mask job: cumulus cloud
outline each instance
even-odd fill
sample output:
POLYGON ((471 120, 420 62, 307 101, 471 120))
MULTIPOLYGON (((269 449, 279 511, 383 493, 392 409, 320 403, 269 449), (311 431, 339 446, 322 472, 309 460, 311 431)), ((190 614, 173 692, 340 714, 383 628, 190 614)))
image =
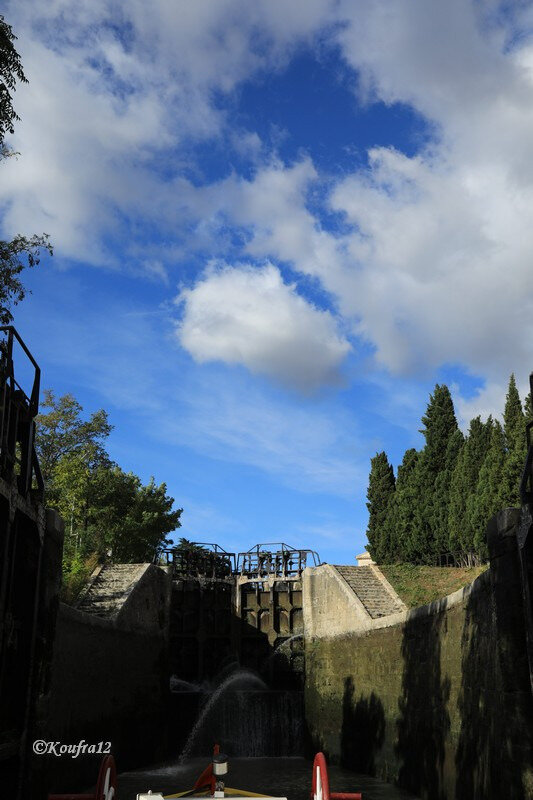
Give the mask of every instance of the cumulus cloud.
POLYGON ((398 375, 428 373, 446 363, 456 363, 488 381, 486 399, 500 397, 511 372, 526 374, 533 362, 532 328, 533 176, 533 44, 527 36, 513 42, 510 30, 481 15, 483 6, 456 1, 447 6, 445 14, 436 4, 384 1, 371 4, 342 4, 339 12, 345 23, 337 35, 344 57, 358 72, 368 101, 403 102, 414 106, 433 126, 434 138, 412 158, 391 148, 377 147, 370 150, 368 167, 339 180, 330 193, 330 208, 343 216, 352 229, 341 234, 326 230, 308 202, 309 185, 321 179, 309 158, 291 166, 269 164, 248 181, 233 177, 219 187, 209 187, 200 200, 213 210, 221 209, 223 188, 225 219, 247 228, 246 249, 256 257, 289 261, 295 269, 318 278, 356 333, 374 346, 377 363, 398 375))
MULTIPOLYGON (((194 3, 155 0, 148 4, 140 0, 116 3, 111 0, 55 0, 37 4, 9 3, 4 13, 18 36, 17 46, 30 84, 17 87, 16 108, 21 118, 11 143, 22 154, 17 164, 4 165, 0 193, 5 234, 43 228, 54 238, 57 255, 98 264, 117 263, 105 242, 126 242, 129 226, 144 215, 154 222, 153 198, 160 196, 178 218, 182 216, 169 178, 183 167, 182 143, 234 135, 223 111, 212 101, 216 93, 228 94, 258 70, 283 68, 295 46, 311 38, 320 27, 329 7, 329 0, 304 0, 287 6, 279 1, 251 4, 242 0, 198 0, 194 3)), ((239 140, 249 153, 261 149, 255 131, 242 131, 239 140)))
POLYGON ((350 350, 350 344, 339 332, 331 312, 320 310, 310 304, 296 292, 295 286, 285 284, 279 270, 271 263, 259 268, 247 265, 210 267, 204 277, 191 289, 181 290, 178 300, 184 304, 183 318, 178 329, 179 342, 198 362, 217 361, 243 365, 252 372, 266 375, 285 385, 309 392, 324 383, 339 382, 339 365, 350 350))
MULTIPOLYGON (((437 369, 442 363, 456 363, 487 380, 487 398, 500 395, 511 370, 523 375, 533 365, 533 223, 533 44, 530 33, 531 11, 522 4, 498 14, 493 3, 415 0, 256 2, 221 0, 130 2, 54 0, 45 4, 9 3, 5 15, 14 26, 30 84, 17 90, 16 107, 22 118, 13 141, 22 158, 3 163, 0 190, 5 234, 43 229, 52 235, 58 254, 102 264, 114 263, 106 242, 125 237, 139 219, 164 229, 167 252, 179 258, 194 249, 224 258, 234 242, 227 229, 242 233, 239 257, 290 263, 295 270, 318 281, 354 333, 373 345, 377 363, 402 376, 437 369), (233 175, 210 185, 196 186, 180 173, 183 143, 218 136, 236 142, 231 120, 212 98, 230 92, 259 71, 283 69, 299 44, 314 42, 317 36, 337 44, 346 63, 357 72, 359 100, 408 103, 428 121, 434 136, 413 158, 386 147, 371 149, 367 169, 356 169, 333 185, 329 176, 320 175, 309 156, 290 166, 271 158, 255 131, 239 132, 241 148, 257 165, 252 178, 233 175), (352 229, 332 233, 309 201, 309 190, 316 185, 330 188, 330 209, 343 216, 352 229)), ((251 337, 255 350, 237 352, 238 333, 218 357, 287 381, 290 347, 278 347, 281 369, 272 366, 273 351, 251 337)), ((216 281, 231 281, 228 272, 207 276, 186 296, 182 338, 188 330, 193 355, 206 359, 217 347, 187 327, 188 316, 216 281)), ((332 378, 342 358, 343 340, 322 316, 324 341, 315 374, 332 378)), ((295 291, 280 284, 276 296, 281 317, 289 306, 305 329, 295 291)), ((149 261, 163 277, 171 259, 154 251, 149 261)), ((297 377, 294 382, 315 386, 319 377, 297 377)), ((254 298, 265 297, 266 285, 254 284, 254 298)), ((232 278, 244 281, 242 268, 232 278)))

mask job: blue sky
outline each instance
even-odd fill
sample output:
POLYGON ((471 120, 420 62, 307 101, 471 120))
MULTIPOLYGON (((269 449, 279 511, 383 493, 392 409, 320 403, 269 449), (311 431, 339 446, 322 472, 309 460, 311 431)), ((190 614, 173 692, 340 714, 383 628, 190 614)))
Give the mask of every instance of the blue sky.
POLYGON ((15 106, 22 119, 9 143, 21 154, 1 165, 0 200, 2 236, 47 231, 56 253, 24 277, 31 294, 16 310, 16 325, 41 364, 44 387, 75 394, 88 413, 104 406, 114 427, 109 443, 111 456, 125 469, 164 482, 183 511, 181 535, 239 551, 260 541, 278 540, 318 550, 324 561, 350 563, 365 545, 367 480, 370 458, 384 448, 396 467, 407 447, 421 447, 420 420, 436 381, 450 385, 460 422, 502 411, 509 374, 514 371, 523 393, 533 362, 531 320, 533 229, 533 13, 530 4, 423 0, 336 1, 152 0, 50 0, 19 0, 5 4, 5 18, 14 28, 29 84, 17 88, 15 106))

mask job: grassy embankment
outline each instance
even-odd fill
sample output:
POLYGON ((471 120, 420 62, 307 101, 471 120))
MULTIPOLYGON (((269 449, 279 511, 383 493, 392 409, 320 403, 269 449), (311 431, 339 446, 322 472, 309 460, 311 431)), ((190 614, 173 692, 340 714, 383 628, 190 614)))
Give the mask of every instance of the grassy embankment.
POLYGON ((410 608, 426 604, 452 593, 471 582, 489 567, 486 565, 468 568, 454 567, 436 567, 406 564, 396 564, 392 565, 379 565, 379 568, 405 604, 410 608))

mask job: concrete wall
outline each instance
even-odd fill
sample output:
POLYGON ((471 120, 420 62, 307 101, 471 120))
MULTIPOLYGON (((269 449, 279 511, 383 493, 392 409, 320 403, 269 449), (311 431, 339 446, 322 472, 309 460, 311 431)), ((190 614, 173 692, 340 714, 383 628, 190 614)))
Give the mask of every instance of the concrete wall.
MULTIPOLYGON (((303 574, 303 585, 304 605, 303 609, 304 627, 306 640, 316 637, 328 637, 350 632, 367 630, 383 624, 380 619, 373 620, 362 603, 336 569, 327 563, 315 568, 307 568, 303 574)), ((379 570, 375 570, 376 576, 383 584, 383 591, 393 590, 379 570)), ((404 619, 404 615, 394 615, 394 620, 404 619)), ((392 617, 387 617, 388 626, 392 617)))
MULTIPOLYGON (((168 683, 166 611, 170 581, 165 573, 155 567, 146 572, 115 620, 104 619, 61 604, 58 615, 51 686, 51 697, 48 739, 65 743, 110 741, 120 770, 148 763, 166 756, 167 737, 168 683)), ((84 755, 76 759, 47 757, 50 788, 56 790, 82 790, 95 782, 101 756, 84 755)))
POLYGON ((165 570, 152 564, 148 564, 137 583, 123 600, 115 619, 115 624, 122 629, 151 633, 159 631, 166 635, 168 629, 171 588, 171 578, 165 570))
MULTIPOLYGON (((348 630, 341 632, 342 618, 338 621, 336 635, 317 635, 306 639, 306 717, 314 747, 324 750, 332 761, 398 783, 423 798, 434 800, 505 798, 511 800, 533 797, 532 733, 533 712, 525 643, 524 617, 516 543, 508 534, 517 512, 509 510, 498 515, 488 528, 492 567, 467 588, 420 609, 371 622, 354 631, 354 615, 345 620, 348 630)), ((324 590, 330 592, 329 600, 336 601, 338 587, 326 583, 324 590)), ((315 620, 315 631, 324 632, 315 620)))

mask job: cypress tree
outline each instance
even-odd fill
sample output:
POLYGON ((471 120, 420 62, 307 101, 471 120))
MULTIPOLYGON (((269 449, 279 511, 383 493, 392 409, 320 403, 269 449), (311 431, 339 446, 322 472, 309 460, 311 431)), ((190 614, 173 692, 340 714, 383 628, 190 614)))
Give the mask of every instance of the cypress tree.
POLYGON ((393 467, 389 462, 386 453, 382 451, 372 458, 367 495, 367 506, 369 513, 367 536, 369 544, 368 550, 373 559, 380 564, 387 559, 387 549, 391 539, 386 524, 391 521, 388 512, 389 506, 395 490, 395 481, 393 467))
POLYGON ((516 384, 514 374, 511 374, 504 412, 504 434, 506 455, 502 479, 504 488, 504 507, 520 506, 519 488, 526 452, 525 417, 516 384))
POLYGON ((505 507, 505 487, 503 482, 506 453, 504 432, 500 423, 496 420, 492 422, 490 443, 486 456, 480 469, 475 492, 470 507, 469 517, 474 530, 474 549, 483 558, 487 558, 487 550, 485 534, 486 527, 492 516, 505 507))
POLYGON ((464 436, 458 428, 451 436, 448 442, 445 461, 443 470, 438 474, 435 483, 434 506, 434 524, 435 550, 437 554, 443 554, 450 551, 449 511, 452 479, 454 475, 457 462, 464 449, 464 436))
POLYGON ((418 493, 416 486, 416 465, 420 454, 412 447, 405 452, 402 463, 398 468, 395 491, 390 502, 386 528, 390 537, 390 541, 387 554, 390 563, 404 562, 410 560, 410 543, 413 536, 413 530, 418 493))
POLYGON ((487 423, 483 423, 479 416, 470 421, 468 435, 458 459, 451 479, 448 514, 449 532, 449 547, 451 551, 459 551, 468 552, 474 549, 475 528, 472 517, 472 511, 479 473, 482 465, 487 455, 491 440, 492 418, 488 419, 487 423))
POLYGON ((526 423, 533 422, 533 407, 531 395, 531 392, 528 392, 524 402, 524 414, 526 423))
POLYGON ((418 552, 417 560, 429 563, 438 552, 438 543, 447 538, 447 526, 443 521, 440 511, 441 499, 436 491, 436 483, 438 475, 445 470, 447 449, 449 441, 458 428, 451 395, 447 386, 437 384, 428 404, 426 414, 421 420, 425 427, 421 430, 426 440, 424 449, 417 465, 418 489, 420 493, 420 501, 416 510, 416 523, 413 532, 414 537, 412 541, 413 553, 418 552))
MULTIPOLYGON (((527 395, 524 402, 524 415, 526 426, 533 423, 533 403, 532 401, 531 390, 527 395)), ((524 455, 524 466, 525 464, 525 459, 527 455, 528 445, 528 435, 526 430, 525 450, 524 455)), ((529 430, 529 442, 533 444, 533 425, 529 430)))

